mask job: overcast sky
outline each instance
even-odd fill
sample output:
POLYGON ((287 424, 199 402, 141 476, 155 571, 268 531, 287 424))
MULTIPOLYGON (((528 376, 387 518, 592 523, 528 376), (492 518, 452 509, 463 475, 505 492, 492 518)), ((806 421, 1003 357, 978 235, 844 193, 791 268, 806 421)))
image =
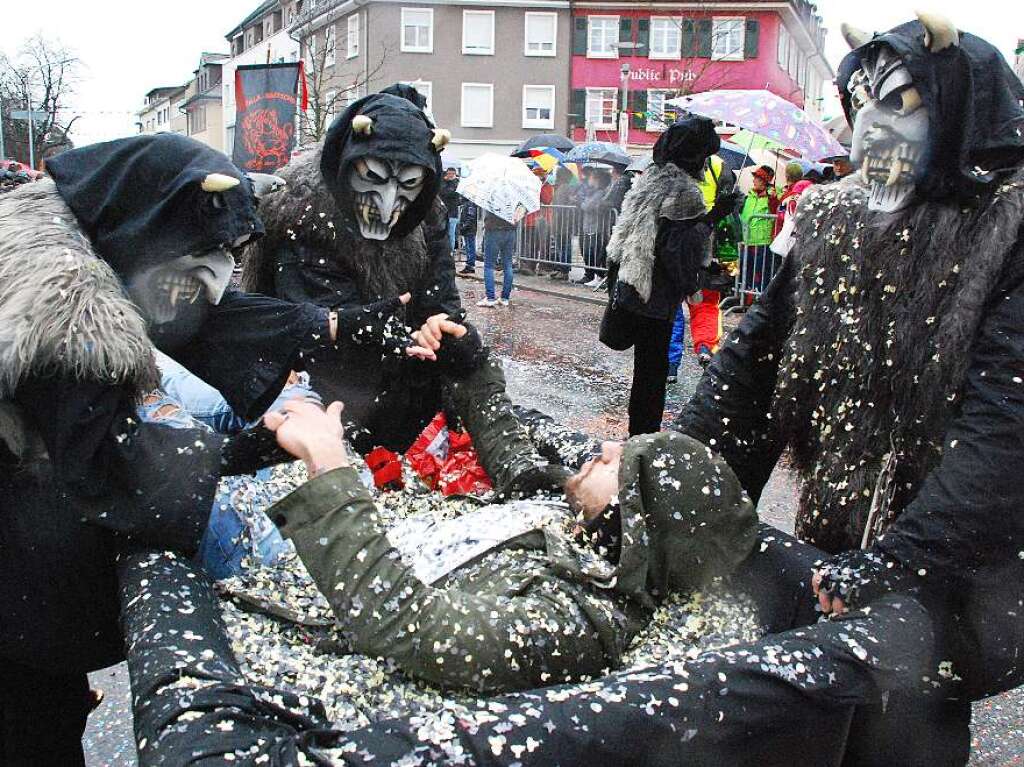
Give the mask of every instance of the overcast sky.
MULTIPOLYGON (((140 107, 144 93, 153 87, 185 83, 198 63, 201 51, 228 51, 224 35, 260 4, 258 0, 177 0, 161 3, 110 1, 54 0, 38 4, 21 0, 1 0, 5 7, 2 16, 7 32, 0 43, 0 49, 11 55, 21 40, 39 31, 71 48, 83 62, 83 75, 73 107, 83 115, 73 134, 77 144, 134 133, 134 111, 140 107)), ((847 49, 837 29, 842 20, 869 31, 884 30, 912 17, 915 5, 946 14, 962 29, 984 37, 1011 57, 1018 38, 1024 38, 1024 4, 1016 0, 892 0, 818 0, 817 4, 828 32, 826 55, 834 68, 847 49)))

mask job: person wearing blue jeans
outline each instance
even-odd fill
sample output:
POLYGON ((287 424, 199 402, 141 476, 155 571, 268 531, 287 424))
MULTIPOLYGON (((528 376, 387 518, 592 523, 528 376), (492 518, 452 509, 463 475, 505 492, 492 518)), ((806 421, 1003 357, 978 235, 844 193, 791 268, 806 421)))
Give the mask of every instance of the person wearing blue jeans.
POLYGON ((678 371, 684 351, 685 345, 686 313, 681 304, 677 309, 673 324, 668 353, 669 369, 666 383, 673 383, 677 382, 678 371))
POLYGON ((484 222, 485 231, 484 240, 484 280, 486 297, 478 302, 477 306, 492 307, 499 303, 504 306, 508 305, 513 287, 514 276, 513 269, 513 253, 515 245, 516 226, 487 211, 484 222), (499 256, 502 260, 503 268, 503 281, 500 302, 495 297, 495 264, 499 256))

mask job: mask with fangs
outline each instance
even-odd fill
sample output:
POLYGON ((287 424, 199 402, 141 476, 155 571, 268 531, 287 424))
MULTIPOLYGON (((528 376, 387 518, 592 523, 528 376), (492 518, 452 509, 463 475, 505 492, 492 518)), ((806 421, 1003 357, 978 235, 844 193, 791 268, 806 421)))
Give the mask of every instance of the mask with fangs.
POLYGON ((409 164, 368 156, 356 160, 350 167, 349 183, 353 192, 352 197, 353 212, 363 238, 374 240, 386 240, 390 235, 391 231, 411 203, 416 199, 423 187, 429 172, 427 168, 419 165, 409 164))
POLYGON ((235 262, 230 252, 225 249, 218 249, 197 256, 185 255, 166 263, 141 270, 128 282, 128 292, 145 317, 157 325, 169 323, 177 319, 183 307, 198 302, 202 296, 206 303, 215 305, 219 303, 230 281, 235 262))

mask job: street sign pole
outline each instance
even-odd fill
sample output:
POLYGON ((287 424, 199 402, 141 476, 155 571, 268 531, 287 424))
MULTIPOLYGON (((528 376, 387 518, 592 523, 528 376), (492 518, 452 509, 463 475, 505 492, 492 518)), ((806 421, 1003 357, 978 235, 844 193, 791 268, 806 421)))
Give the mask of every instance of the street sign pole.
POLYGON ((28 127, 29 149, 30 166, 34 171, 36 167, 34 160, 34 122, 32 112, 32 107, 31 96, 29 93, 27 102, 28 120, 27 119, 28 127))
POLYGON ((0 159, 4 159, 6 156, 5 151, 5 147, 3 129, 3 120, 2 99, 0 99, 0 159))

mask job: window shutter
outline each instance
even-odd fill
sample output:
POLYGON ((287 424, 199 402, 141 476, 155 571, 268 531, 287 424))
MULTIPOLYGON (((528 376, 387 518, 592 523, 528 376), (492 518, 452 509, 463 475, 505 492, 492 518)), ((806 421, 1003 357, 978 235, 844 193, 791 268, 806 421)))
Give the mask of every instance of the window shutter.
MULTIPOLYGON (((619 40, 620 44, 629 44, 633 42, 632 25, 632 18, 621 18, 619 24, 619 40)), ((632 50, 625 50, 625 55, 632 55, 632 50)), ((620 51, 620 56, 624 52, 620 51)))
POLYGON ((573 89, 571 99, 571 110, 572 114, 569 121, 571 125, 580 126, 585 126, 586 120, 586 89, 573 89))
POLYGON ((586 55, 587 51, 588 21, 587 16, 578 16, 574 18, 573 37, 573 55, 586 55))
POLYGON ((681 54, 684 58, 696 55, 695 22, 691 19, 683 19, 681 22, 681 54))
POLYGON ((709 19, 702 19, 697 21, 696 25, 698 46, 696 55, 705 58, 711 58, 713 49, 713 22, 709 19))
POLYGON ((755 19, 746 19, 745 24, 744 59, 755 59, 758 55, 759 33, 759 21, 755 19))
POLYGON ((647 90, 629 91, 630 124, 633 129, 642 130, 646 129, 647 90))
POLYGON ((649 56, 650 42, 650 19, 638 19, 638 25, 637 42, 638 46, 635 50, 635 55, 645 56, 649 56))

